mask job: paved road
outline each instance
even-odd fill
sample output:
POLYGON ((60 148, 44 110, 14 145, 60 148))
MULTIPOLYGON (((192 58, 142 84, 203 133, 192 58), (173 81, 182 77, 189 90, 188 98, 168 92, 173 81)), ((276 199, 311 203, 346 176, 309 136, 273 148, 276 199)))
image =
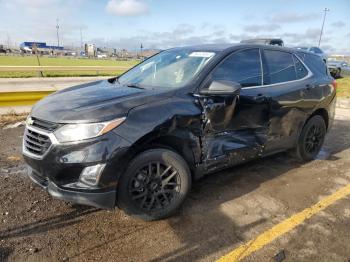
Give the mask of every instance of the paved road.
POLYGON ((46 77, 44 78, 0 78, 0 92, 12 92, 35 91, 55 91, 72 86, 85 83, 106 79, 110 77, 46 77))
MULTIPOLYGON (((0 97, 2 92, 17 92, 40 91, 57 91, 69 87, 77 85, 110 78, 111 77, 46 77, 44 78, 0 78, 0 97)), ((32 106, 7 106, 6 107, 0 106, 0 114, 6 114, 10 112, 22 113, 26 113, 30 112, 32 106)))
MULTIPOLYGON (((146 261, 214 261, 237 248, 244 243, 261 235, 269 229, 350 184, 350 110, 337 110, 337 118, 318 160, 307 163, 299 163, 283 153, 275 156, 253 162, 206 177, 195 184, 188 200, 176 216, 166 220, 148 223, 132 219, 119 210, 109 211, 69 204, 53 199, 40 189, 32 184, 24 174, 24 166, 20 156, 20 149, 22 128, 0 130, 0 260, 17 261, 146 261)), ((287 261, 348 261, 350 257, 350 197, 348 194, 302 223, 243 259, 245 261, 273 261, 274 255, 283 250, 287 261)))

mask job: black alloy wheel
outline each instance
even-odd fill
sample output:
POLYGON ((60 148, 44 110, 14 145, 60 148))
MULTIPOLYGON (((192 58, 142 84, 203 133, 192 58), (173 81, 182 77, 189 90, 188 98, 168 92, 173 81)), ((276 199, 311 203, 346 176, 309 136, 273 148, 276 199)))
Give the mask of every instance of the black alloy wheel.
POLYGON ((160 210, 165 208, 170 205, 173 200, 180 194, 181 180, 179 173, 172 165, 164 164, 158 161, 159 162, 152 162, 142 167, 134 173, 133 177, 130 179, 129 188, 129 194, 134 202, 143 210, 148 211, 160 210))
POLYGON ((308 130, 305 137, 305 149, 306 153, 311 154, 318 153, 322 144, 324 137, 324 131, 322 127, 322 126, 316 124, 312 124, 308 130))
POLYGON ((144 152, 135 157, 130 163, 125 173, 121 176, 117 190, 117 203, 119 207, 129 214, 147 221, 161 219, 170 216, 180 207, 187 195, 191 186, 191 175, 187 164, 179 154, 167 149, 152 149, 144 152))
POLYGON ((311 117, 304 126, 299 137, 297 146, 296 151, 297 156, 300 160, 307 161, 314 160, 317 155, 321 149, 325 138, 326 132, 326 125, 323 117, 319 115, 314 115, 316 116, 311 117))

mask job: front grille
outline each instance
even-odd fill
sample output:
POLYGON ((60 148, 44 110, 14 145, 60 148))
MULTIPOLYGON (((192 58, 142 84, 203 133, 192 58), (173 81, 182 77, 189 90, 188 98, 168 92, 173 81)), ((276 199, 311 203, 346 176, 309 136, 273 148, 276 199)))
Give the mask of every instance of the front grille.
POLYGON ((24 146, 27 151, 31 153, 39 156, 43 156, 47 150, 48 150, 51 145, 51 141, 49 137, 48 136, 27 128, 25 131, 24 138, 24 146))
POLYGON ((51 132, 57 129, 60 125, 61 124, 54 123, 47 121, 42 120, 37 118, 32 117, 33 122, 32 125, 33 126, 44 130, 51 131, 51 132))

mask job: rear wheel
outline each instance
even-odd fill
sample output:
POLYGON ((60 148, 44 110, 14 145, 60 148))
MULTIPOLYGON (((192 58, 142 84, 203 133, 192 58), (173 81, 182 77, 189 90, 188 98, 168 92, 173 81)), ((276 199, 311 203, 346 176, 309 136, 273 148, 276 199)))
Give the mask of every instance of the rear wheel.
POLYGON ((339 67, 336 72, 335 77, 336 79, 341 78, 341 70, 339 67))
POLYGON ((191 175, 187 164, 180 155, 170 150, 164 149, 152 149, 144 152, 134 158, 131 162, 127 170, 120 178, 118 189, 118 206, 128 214, 135 216, 144 220, 155 220, 164 218, 173 214, 183 202, 189 192, 191 185, 191 175))
POLYGON ((309 161, 315 158, 319 152, 323 144, 325 138, 326 132, 326 125, 324 120, 320 115, 315 115, 307 121, 303 128, 299 137, 298 142, 296 149, 296 154, 299 159, 303 161, 309 161))

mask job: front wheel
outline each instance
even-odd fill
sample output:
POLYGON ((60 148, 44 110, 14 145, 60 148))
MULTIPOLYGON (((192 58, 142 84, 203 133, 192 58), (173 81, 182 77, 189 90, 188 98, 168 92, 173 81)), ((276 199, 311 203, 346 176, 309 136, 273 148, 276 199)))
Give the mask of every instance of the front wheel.
POLYGON ((117 202, 119 207, 129 214, 148 221, 165 218, 171 215, 180 207, 187 195, 191 187, 191 175, 187 164, 181 156, 171 150, 163 149, 152 149, 144 152, 135 157, 131 162, 125 173, 121 176, 118 187, 118 197, 117 202))
POLYGON ((307 121, 303 128, 299 137, 298 142, 296 149, 296 154, 299 159, 303 161, 308 161, 312 160, 316 157, 320 150, 323 144, 325 138, 326 132, 326 125, 324 119, 319 115, 315 115, 307 121))

